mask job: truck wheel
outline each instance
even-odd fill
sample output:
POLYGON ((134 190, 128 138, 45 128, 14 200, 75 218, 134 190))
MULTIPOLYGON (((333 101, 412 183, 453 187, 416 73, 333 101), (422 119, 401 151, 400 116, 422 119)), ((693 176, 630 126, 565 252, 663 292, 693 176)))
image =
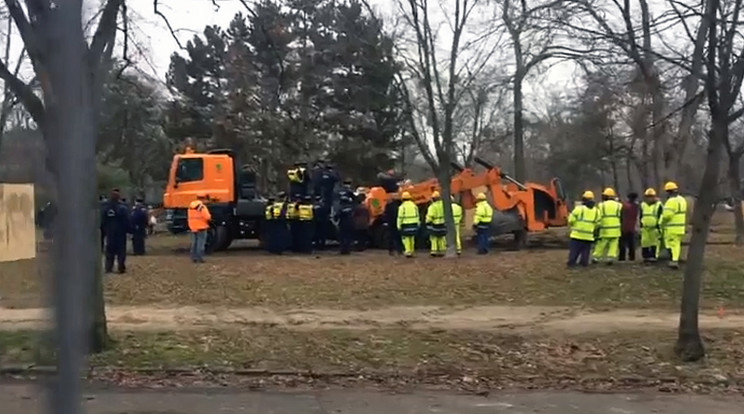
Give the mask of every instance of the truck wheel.
POLYGON ((214 231, 215 237, 215 246, 214 251, 222 251, 227 249, 232 242, 232 238, 229 229, 225 226, 217 226, 214 231))
POLYGON ((515 231, 512 233, 514 237, 512 249, 517 251, 521 250, 527 246, 527 236, 528 234, 526 230, 522 229, 522 230, 515 231))
POLYGON ((370 228, 371 238, 374 248, 381 249, 386 249, 388 245, 388 237, 389 235, 386 227, 380 224, 376 224, 370 228))

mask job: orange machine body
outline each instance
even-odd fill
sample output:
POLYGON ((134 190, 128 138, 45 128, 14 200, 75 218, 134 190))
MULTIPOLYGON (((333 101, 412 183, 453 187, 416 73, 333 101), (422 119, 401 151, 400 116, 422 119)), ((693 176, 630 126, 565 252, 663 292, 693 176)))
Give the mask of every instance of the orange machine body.
POLYGON ((188 153, 174 155, 169 174, 169 178, 164 195, 164 208, 187 208, 190 202, 196 199, 197 194, 205 194, 209 202, 218 203, 231 203, 235 200, 234 170, 235 170, 233 157, 225 154, 203 154, 188 153), (179 170, 191 169, 194 173, 179 174, 179 170), (183 179, 176 179, 180 174, 183 179), (196 172, 200 170, 202 174, 196 172))
MULTIPOLYGON (((469 168, 464 168, 451 179, 450 191, 459 201, 464 209, 472 209, 475 205, 475 197, 474 190, 485 188, 491 204, 496 210, 505 211, 517 209, 525 225, 525 230, 529 232, 538 232, 550 227, 561 227, 567 225, 568 210, 559 179, 554 179, 547 185, 528 182, 523 184, 503 179, 505 176, 498 167, 490 166, 486 171, 478 173, 469 168)), ((400 187, 398 193, 387 193, 380 187, 369 188, 365 202, 370 212, 370 216, 373 223, 379 220, 388 201, 399 198, 401 193, 405 191, 411 194, 412 199, 417 205, 426 206, 431 200, 431 193, 442 190, 437 179, 430 179, 419 183, 400 187)))

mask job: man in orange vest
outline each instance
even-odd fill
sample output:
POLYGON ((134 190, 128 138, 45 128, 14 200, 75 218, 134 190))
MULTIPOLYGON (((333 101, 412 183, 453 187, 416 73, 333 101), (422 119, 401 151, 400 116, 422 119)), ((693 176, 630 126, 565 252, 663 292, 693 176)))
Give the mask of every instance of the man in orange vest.
POLYGON ((191 258, 194 263, 203 263, 208 230, 210 226, 211 215, 207 206, 201 201, 206 199, 206 195, 199 193, 196 200, 190 203, 188 211, 188 225, 191 232, 191 249, 190 247, 191 258))

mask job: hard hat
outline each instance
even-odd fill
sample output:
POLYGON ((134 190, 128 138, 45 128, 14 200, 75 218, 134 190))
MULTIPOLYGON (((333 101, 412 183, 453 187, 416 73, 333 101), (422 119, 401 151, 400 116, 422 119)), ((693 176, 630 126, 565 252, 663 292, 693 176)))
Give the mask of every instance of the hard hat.
POLYGON ((608 187, 603 190, 602 195, 608 197, 616 197, 616 194, 613 188, 609 187, 608 187))
POLYGON ((411 199, 411 195, 410 193, 406 191, 401 194, 401 199, 404 200, 409 200, 411 199))
POLYGON ((477 194, 476 199, 479 201, 486 200, 487 198, 485 194, 485 193, 482 192, 477 194))
POLYGON ((651 188, 645 189, 644 196, 648 196, 652 197, 657 195, 655 189, 651 188))
POLYGON ((667 191, 674 191, 678 190, 678 187, 676 183, 672 181, 668 181, 664 186, 664 190, 667 191))
POLYGON ((437 198, 441 197, 440 192, 438 191, 433 191, 431 195, 432 198, 437 198))
POLYGON ((594 194, 592 191, 588 191, 588 190, 583 193, 582 198, 588 200, 593 200, 594 198, 594 194))

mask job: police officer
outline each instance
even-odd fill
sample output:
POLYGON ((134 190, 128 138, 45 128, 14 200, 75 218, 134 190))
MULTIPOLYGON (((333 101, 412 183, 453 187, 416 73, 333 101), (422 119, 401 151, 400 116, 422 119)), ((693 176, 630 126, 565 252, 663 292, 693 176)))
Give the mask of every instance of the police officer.
POLYGON ((385 206, 383 216, 383 222, 388 234, 388 249, 389 255, 398 255, 402 253, 401 237, 397 227, 397 220, 398 210, 400 206, 400 200, 388 200, 385 206))
POLYGON ((353 202, 351 198, 344 196, 339 199, 340 204, 339 209, 336 215, 339 224, 338 227, 338 235, 340 246, 340 254, 345 255, 349 255, 351 252, 351 247, 354 236, 353 217, 352 219, 353 211, 353 202))
POLYGON ((275 231, 276 233, 273 211, 275 201, 275 197, 268 197, 267 202, 265 208, 265 219, 261 230, 262 236, 262 242, 264 247, 268 252, 272 252, 272 247, 274 235, 275 231))
POLYGON ((346 197, 350 199, 353 205, 355 197, 354 190, 352 187, 352 181, 349 179, 345 179, 338 193, 338 195, 339 201, 342 197, 346 197))
POLYGON ((298 226, 299 228, 298 232, 300 240, 299 239, 298 252, 307 254, 312 253, 312 243, 314 235, 313 223, 314 221, 314 208, 311 195, 306 195, 299 204, 298 209, 298 226))
POLYGON ((109 199, 104 205, 101 212, 101 230, 105 240, 105 273, 112 273, 115 259, 117 263, 117 269, 119 273, 125 273, 126 269, 125 263, 126 259, 126 243, 127 235, 130 231, 130 217, 128 209, 125 204, 120 201, 120 194, 118 189, 114 189, 111 193, 109 199))
POLYGON ((316 195, 313 207, 313 216, 314 220, 313 227, 314 228, 313 245, 316 250, 321 250, 325 248, 327 236, 326 235, 326 231, 328 227, 329 215, 327 211, 326 204, 320 195, 316 195))
POLYGON ((290 185, 290 194, 294 195, 297 194, 302 197, 308 193, 309 174, 307 174, 306 169, 303 165, 303 163, 294 163, 294 167, 287 170, 287 175, 290 185))
POLYGON ((293 195, 288 202, 286 206, 286 219, 289 232, 286 241, 286 248, 294 252, 299 251, 299 230, 298 219, 299 195, 293 195))
POLYGON ((320 175, 320 185, 321 191, 320 193, 327 208, 333 205, 333 194, 336 184, 339 180, 338 173, 332 165, 326 163, 320 175))
POLYGON ((269 236, 271 253, 281 255, 289 246, 289 233, 287 221, 287 208, 286 193, 280 192, 277 196, 271 210, 273 218, 272 234, 269 236))
POLYGON ((147 209, 142 198, 137 198, 135 201, 135 205, 131 215, 132 235, 132 249, 134 255, 144 255, 146 251, 145 242, 148 227, 149 217, 147 209))

